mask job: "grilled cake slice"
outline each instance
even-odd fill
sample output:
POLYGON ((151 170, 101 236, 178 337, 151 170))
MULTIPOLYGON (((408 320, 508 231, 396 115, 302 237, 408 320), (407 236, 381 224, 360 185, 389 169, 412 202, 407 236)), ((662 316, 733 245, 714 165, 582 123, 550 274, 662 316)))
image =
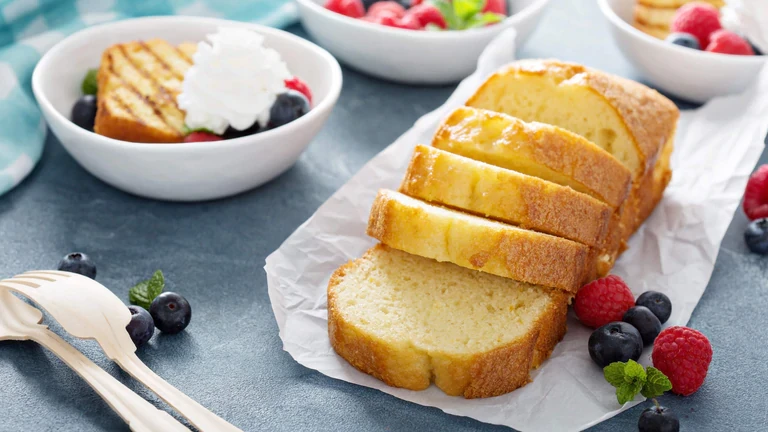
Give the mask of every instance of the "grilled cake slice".
POLYGON ((176 98, 180 92, 184 74, 192 64, 191 54, 196 50, 196 44, 188 43, 175 47, 163 40, 154 39, 145 42, 139 41, 113 45, 104 51, 98 73, 98 105, 94 131, 99 134, 120 140, 143 143, 172 143, 184 141, 184 112, 179 109, 176 98))
POLYGON ((382 189, 374 202, 368 223, 368 235, 391 247, 442 262, 448 261, 458 265, 525 282, 560 289, 574 293, 581 287, 587 275, 588 265, 594 258, 594 252, 587 246, 561 238, 512 226, 480 217, 432 205, 397 192, 382 189))
POLYGON ((610 226, 612 210, 608 205, 589 196, 566 187, 534 177, 480 162, 431 147, 417 146, 414 153, 400 191, 412 197, 465 211, 529 229, 573 240, 589 246, 602 247, 610 226))
POLYGON ((545 361, 565 333, 569 295, 564 292, 531 285, 413 255, 378 244, 360 258, 341 267, 332 275, 328 287, 328 327, 331 344, 337 353, 354 367, 379 379, 392 386, 416 390, 426 389, 432 381, 447 394, 475 398, 498 396, 530 383, 530 370, 545 361))
POLYGON ((651 7, 660 8, 678 8, 688 3, 697 2, 709 3, 718 8, 721 8, 726 5, 724 0, 638 0, 638 4, 640 4, 651 7))

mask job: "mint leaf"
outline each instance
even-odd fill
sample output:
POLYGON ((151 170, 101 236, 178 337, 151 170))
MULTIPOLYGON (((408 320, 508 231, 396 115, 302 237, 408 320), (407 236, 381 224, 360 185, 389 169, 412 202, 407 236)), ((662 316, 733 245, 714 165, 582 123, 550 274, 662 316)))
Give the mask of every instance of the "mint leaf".
POLYGON ((671 390, 672 386, 670 381, 667 376, 657 369, 651 366, 647 367, 647 379, 645 384, 641 390, 642 395, 647 398, 651 398, 661 396, 665 392, 671 390))
POLYGON ((453 9, 456 16, 463 21, 467 20, 481 12, 485 4, 486 0, 453 0, 453 9))
POLYGON ((617 388, 616 393, 619 404, 623 405, 627 402, 633 400, 636 395, 642 389, 642 384, 638 383, 632 383, 626 382, 617 388))
POLYGON ((203 132, 208 133, 213 135, 217 135, 214 132, 209 129, 205 128, 189 128, 185 123, 182 128, 183 135, 187 135, 194 132, 203 132))
POLYGON ((461 23, 459 19, 454 12, 454 8, 452 4, 444 0, 433 0, 431 4, 432 4, 436 7, 443 17, 445 19, 448 29, 455 30, 461 29, 461 23))
POLYGON ((163 273, 158 269, 150 279, 138 283, 129 290, 129 302, 134 305, 140 306, 148 310, 153 300, 163 291, 165 285, 163 273))
POLYGON ((621 386, 624 382, 625 373, 625 369, 626 363, 620 362, 615 362, 610 364, 604 368, 604 377, 612 386, 617 387, 621 386))
POLYGON ((641 387, 646 381, 646 373, 642 365, 630 359, 627 363, 625 367, 625 381, 630 382, 640 383, 641 387))
POLYGON ((89 69, 84 78, 81 85, 81 89, 83 94, 88 95, 96 95, 98 90, 98 82, 97 77, 98 73, 97 69, 89 69))
POLYGON ((488 12, 486 13, 476 14, 467 20, 465 27, 467 29, 482 27, 502 21, 506 16, 496 13, 488 12))

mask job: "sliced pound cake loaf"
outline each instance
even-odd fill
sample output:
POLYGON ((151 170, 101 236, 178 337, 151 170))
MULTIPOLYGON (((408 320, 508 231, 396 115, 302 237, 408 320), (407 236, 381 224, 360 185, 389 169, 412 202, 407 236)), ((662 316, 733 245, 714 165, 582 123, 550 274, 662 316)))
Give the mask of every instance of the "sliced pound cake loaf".
POLYGON ((394 191, 381 190, 374 202, 368 223, 368 235, 391 247, 442 262, 451 262, 460 266, 478 270, 528 283, 557 288, 574 293, 582 286, 587 275, 588 265, 594 258, 594 252, 585 245, 561 238, 512 226, 480 217, 429 204, 394 191))
POLYGON ((392 386, 416 390, 426 389, 432 381, 447 394, 473 398, 497 396, 519 388, 530 381, 529 369, 537 367, 547 358, 565 333, 567 308, 570 296, 562 291, 543 288, 413 255, 378 244, 362 257, 339 268, 331 277, 328 287, 328 320, 330 341, 336 352, 356 368, 377 378, 392 386))

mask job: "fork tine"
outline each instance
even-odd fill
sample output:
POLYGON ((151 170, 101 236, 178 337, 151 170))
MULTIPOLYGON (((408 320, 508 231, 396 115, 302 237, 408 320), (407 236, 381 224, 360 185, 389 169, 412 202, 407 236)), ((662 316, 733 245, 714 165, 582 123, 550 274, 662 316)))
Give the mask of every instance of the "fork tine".
POLYGON ((72 276, 70 273, 60 271, 48 270, 36 270, 30 271, 23 273, 23 275, 45 275, 48 277, 61 277, 68 278, 72 276))
POLYGON ((12 284, 22 285, 28 287, 35 288, 39 288, 40 284, 33 282, 25 280, 21 280, 14 278, 12 279, 8 279, 0 280, 0 285, 6 284, 5 285, 9 288, 15 288, 12 286, 8 287, 7 285, 12 284))

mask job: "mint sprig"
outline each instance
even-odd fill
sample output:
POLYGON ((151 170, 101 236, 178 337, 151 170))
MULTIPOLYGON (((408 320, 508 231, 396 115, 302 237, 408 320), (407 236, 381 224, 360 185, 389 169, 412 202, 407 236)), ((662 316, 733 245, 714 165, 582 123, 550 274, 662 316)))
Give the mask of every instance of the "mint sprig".
POLYGON ((129 290, 129 300, 131 304, 143 307, 143 308, 148 310, 153 300, 164 291, 165 283, 162 271, 157 270, 150 279, 139 282, 129 290))
POLYGON ((640 392, 644 397, 649 398, 660 396, 666 391, 671 390, 672 386, 668 378, 659 370, 651 366, 646 369, 641 365, 633 360, 626 362, 615 362, 610 364, 604 368, 604 377, 612 386, 616 387, 616 394, 618 402, 622 405, 634 399, 634 398, 640 392))
POLYGON ((97 77, 98 73, 97 69, 90 69, 86 74, 82 82, 81 87, 82 93, 85 95, 96 95, 98 91, 98 81, 97 77))
MULTIPOLYGON (((445 20, 448 30, 463 30, 480 27, 503 20, 505 16, 500 14, 489 12, 482 12, 486 4, 486 0, 454 0, 451 2, 444 0, 432 0, 431 3, 441 14, 445 20)), ((429 30, 435 30, 430 27, 429 30)))
POLYGON ((202 132, 207 133, 213 135, 217 135, 212 130, 205 128, 190 128, 185 123, 182 127, 182 132, 184 135, 188 135, 195 132, 202 132))

